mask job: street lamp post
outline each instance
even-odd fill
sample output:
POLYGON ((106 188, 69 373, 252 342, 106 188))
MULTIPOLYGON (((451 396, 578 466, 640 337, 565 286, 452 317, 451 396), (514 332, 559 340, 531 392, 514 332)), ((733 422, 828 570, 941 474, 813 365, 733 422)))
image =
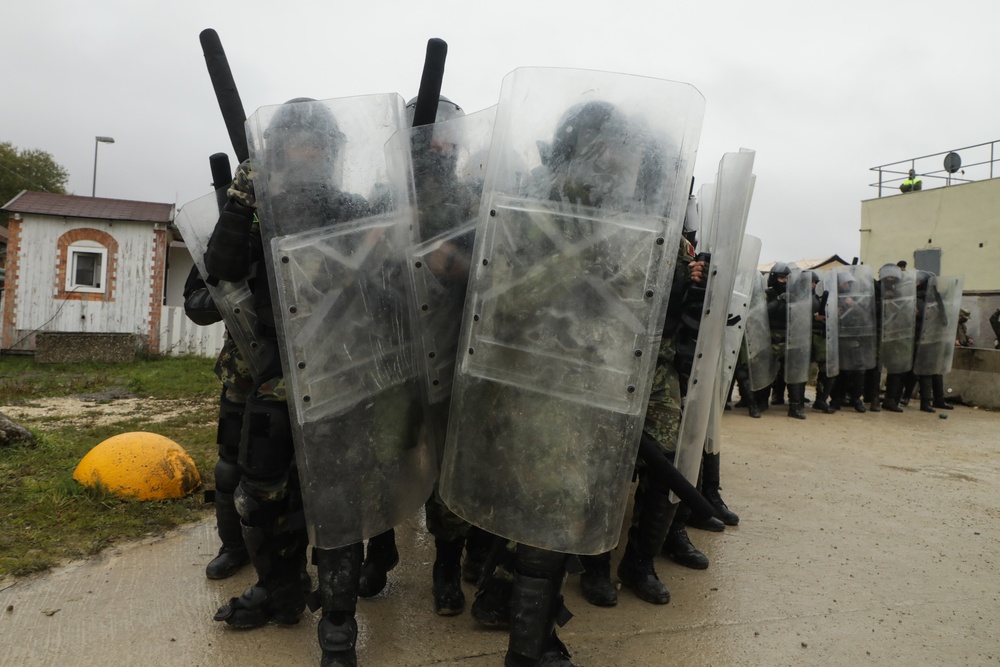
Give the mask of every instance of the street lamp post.
POLYGON ((95 136, 95 151, 93 177, 92 197, 96 196, 96 179, 97 159, 98 147, 99 143, 113 143, 115 142, 114 138, 105 136, 95 136))

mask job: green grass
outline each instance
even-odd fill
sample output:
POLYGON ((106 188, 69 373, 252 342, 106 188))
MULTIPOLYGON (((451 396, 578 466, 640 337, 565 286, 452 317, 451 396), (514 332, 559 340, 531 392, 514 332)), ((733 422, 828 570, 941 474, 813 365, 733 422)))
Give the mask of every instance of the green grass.
POLYGON ((78 462, 90 449, 107 438, 130 431, 151 431, 171 439, 183 446, 198 467, 204 487, 214 487, 213 470, 217 454, 215 431, 219 383, 213 372, 214 360, 199 358, 152 358, 124 364, 36 364, 32 357, 4 356, 0 358, 0 413, 9 405, 29 405, 38 399, 76 395, 96 395, 98 404, 114 402, 101 396, 121 395, 125 391, 145 400, 142 413, 125 415, 112 424, 99 424, 88 416, 72 423, 50 416, 19 421, 38 437, 34 445, 0 447, 0 576, 21 576, 41 571, 68 560, 95 554, 110 545, 156 534, 208 515, 211 507, 203 503, 201 491, 180 500, 158 501, 123 500, 103 491, 84 488, 71 478, 78 462), (154 424, 154 416, 183 408, 178 415, 154 424))

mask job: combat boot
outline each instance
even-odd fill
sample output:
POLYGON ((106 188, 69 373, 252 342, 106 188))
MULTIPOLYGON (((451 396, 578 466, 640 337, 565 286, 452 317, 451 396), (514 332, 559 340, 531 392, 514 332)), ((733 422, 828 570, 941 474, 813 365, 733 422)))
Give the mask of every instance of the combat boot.
POLYGON ((568 621, 571 616, 564 606, 561 591, 562 582, 565 574, 565 555, 518 544, 511 607, 509 639, 504 661, 504 667, 573 667, 567 648, 556 636, 555 627, 557 622, 561 625, 568 621))
POLYGON ((904 411, 899 407, 898 396, 901 389, 901 377, 896 374, 887 374, 885 398, 882 402, 881 407, 888 412, 900 413, 904 411))
POLYGON ((580 556, 585 571, 580 575, 581 593, 586 601, 596 606, 614 606, 618 603, 617 590, 610 575, 611 552, 607 552, 594 556, 580 556))
POLYGON ((374 597, 384 589, 387 583, 387 573, 393 569, 399 562, 399 556, 394 537, 394 528, 368 539, 367 552, 361 569, 359 589, 358 596, 365 598, 374 597))
POLYGON ((633 521, 628 533, 628 539, 625 551, 617 569, 617 575, 623 585, 631 589, 640 599, 653 604, 667 604, 670 600, 669 590, 659 579, 654 567, 654 558, 661 549, 670 528, 677 514, 678 506, 670 502, 668 493, 664 493, 654 489, 637 491, 633 521))
POLYGON ((933 400, 932 404, 934 408, 950 410, 955 408, 944 400, 944 388, 943 375, 937 374, 931 376, 932 396, 933 400))
POLYGON ((772 386, 772 392, 770 404, 776 406, 785 405, 785 396, 786 383, 779 372, 779 376, 775 380, 772 386))
POLYGON ((465 596, 461 586, 461 567, 460 563, 465 540, 447 541, 440 538, 435 538, 436 556, 433 568, 433 594, 435 611, 438 615, 449 616, 460 614, 465 609, 465 596))
POLYGON ((806 419, 804 412, 804 383, 788 384, 789 403, 788 412, 788 417, 799 419, 806 419))
POLYGON ((703 458, 703 474, 702 493, 713 507, 717 516, 725 525, 736 526, 739 522, 739 516, 730 510, 721 497, 721 455, 704 453, 703 458))
POLYGON ((462 563, 462 579, 468 583, 478 584, 482 576, 484 567, 494 542, 494 536, 476 526, 470 526, 466 535, 465 548, 465 556, 462 563))
POLYGON ((512 582, 500 577, 491 575, 486 578, 476 596, 471 606, 471 614, 475 621, 484 627, 508 627, 510 622, 512 587, 512 582))
POLYGON ((681 504, 667 534, 662 550, 662 554, 681 565, 693 569, 707 569, 709 565, 709 559, 692 544, 685 527, 685 515, 691 511, 681 504))
POLYGON ((816 386, 816 397, 811 409, 827 414, 833 414, 835 411, 828 402, 832 381, 821 371, 817 377, 816 386))
POLYGON ((357 543, 332 549, 313 549, 313 561, 317 568, 319 601, 323 615, 318 626, 318 639, 322 654, 321 667, 357 667, 356 648, 357 635, 356 608, 359 590, 360 571, 364 549, 363 544, 357 543))
POLYGON ((222 543, 217 555, 206 565, 206 578, 215 580, 224 579, 232 576, 250 562, 250 557, 244 544, 243 539, 240 517, 236 509, 232 493, 224 493, 217 488, 213 495, 213 501, 215 506, 217 531, 222 543))
POLYGON ((924 412, 932 413, 936 412, 933 406, 932 380, 931 376, 918 376, 920 396, 920 410, 924 412))

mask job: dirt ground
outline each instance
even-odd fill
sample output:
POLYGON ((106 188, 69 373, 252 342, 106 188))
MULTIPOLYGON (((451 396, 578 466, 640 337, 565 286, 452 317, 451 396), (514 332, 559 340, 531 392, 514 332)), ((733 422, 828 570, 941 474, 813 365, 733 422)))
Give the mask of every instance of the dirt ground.
MULTIPOLYGON (((778 407, 753 420, 740 410, 724 415, 723 494, 742 521, 720 534, 690 530, 693 541, 712 559, 710 569, 696 572, 659 558, 656 569, 673 594, 669 606, 653 607, 622 590, 617 608, 595 608, 581 599, 577 577, 569 577, 564 591, 574 618, 560 632, 579 667, 705 665, 994 665, 1000 663, 1000 465, 997 449, 1000 414, 959 406, 944 419, 909 408, 904 414, 843 412, 829 416, 808 410, 806 422, 788 419, 778 407)), ((315 616, 307 614, 298 626, 235 632, 210 619, 217 606, 253 582, 248 570, 226 581, 206 581, 203 568, 218 547, 212 524, 204 522, 27 580, 7 584, 0 591, 0 665, 137 665, 237 667, 319 664, 315 616)), ((370 667, 449 665, 473 667, 502 664, 506 635, 478 628, 468 613, 450 618, 436 617, 430 605, 430 570, 434 549, 418 514, 397 530, 402 559, 383 595, 359 602, 360 665, 370 667)))

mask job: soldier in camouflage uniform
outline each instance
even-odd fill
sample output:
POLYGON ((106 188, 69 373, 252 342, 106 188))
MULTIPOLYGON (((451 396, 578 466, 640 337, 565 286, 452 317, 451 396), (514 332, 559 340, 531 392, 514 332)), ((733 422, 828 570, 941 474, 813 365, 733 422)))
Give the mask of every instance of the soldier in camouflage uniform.
MULTIPOLYGON (((214 370, 222 385, 217 432, 218 458, 214 471, 216 487, 213 492, 206 492, 206 501, 215 503, 217 531, 222 543, 218 553, 205 568, 208 579, 224 579, 233 575, 250 561, 243 539, 239 516, 234 503, 234 493, 241 477, 238 462, 239 442, 246 399, 252 388, 252 379, 247 365, 227 331, 214 370)), ((185 313, 196 325, 205 326, 221 321, 222 317, 197 269, 193 266, 183 290, 185 313)))

